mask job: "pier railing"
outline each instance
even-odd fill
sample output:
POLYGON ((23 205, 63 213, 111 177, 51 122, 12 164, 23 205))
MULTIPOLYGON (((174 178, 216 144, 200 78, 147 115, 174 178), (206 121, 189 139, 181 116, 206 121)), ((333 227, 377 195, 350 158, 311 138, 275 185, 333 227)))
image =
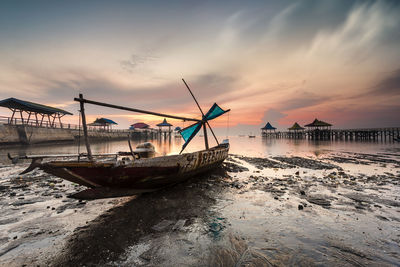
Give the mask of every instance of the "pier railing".
POLYGON ((58 128, 75 129, 79 129, 79 125, 63 123, 52 122, 52 123, 48 121, 36 122, 38 121, 30 120, 28 123, 27 120, 23 120, 20 118, 13 118, 4 116, 0 116, 0 124, 17 125, 24 125, 33 127, 52 128, 58 128))
MULTIPOLYGON (((47 128, 70 129, 75 130, 79 130, 79 125, 75 124, 63 123, 59 123, 55 122, 51 123, 48 121, 36 122, 38 121, 32 121, 32 120, 27 123, 27 120, 23 120, 20 118, 15 118, 11 119, 11 117, 1 116, 0 117, 0 124, 13 125, 25 125, 30 127, 47 128)), ((88 126, 88 130, 94 132, 116 132, 120 133, 139 132, 144 130, 139 130, 117 129, 105 129, 100 127, 88 126)), ((155 129, 150 128, 143 131, 156 133, 159 131, 156 129, 155 129)), ((81 125, 81 129, 82 131, 82 127, 81 125)))

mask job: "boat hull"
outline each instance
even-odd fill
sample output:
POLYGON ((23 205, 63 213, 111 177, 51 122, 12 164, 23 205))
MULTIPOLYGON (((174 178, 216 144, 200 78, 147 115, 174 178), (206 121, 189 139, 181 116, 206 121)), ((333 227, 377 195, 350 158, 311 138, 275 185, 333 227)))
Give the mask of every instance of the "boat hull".
POLYGON ((172 184, 180 182, 192 176, 212 169, 218 166, 228 157, 229 145, 221 145, 211 149, 185 154, 135 160, 129 163, 118 161, 114 162, 82 161, 54 161, 41 164, 40 168, 46 172, 78 184, 93 188, 103 187, 110 188, 136 189, 143 190, 159 188, 172 184))

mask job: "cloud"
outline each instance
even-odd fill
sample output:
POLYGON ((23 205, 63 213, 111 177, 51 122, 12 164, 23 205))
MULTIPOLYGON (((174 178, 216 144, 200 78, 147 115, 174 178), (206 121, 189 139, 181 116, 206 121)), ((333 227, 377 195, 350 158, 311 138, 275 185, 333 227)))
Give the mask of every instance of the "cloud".
POLYGON ((343 0, 332 1, 328 0, 311 0, 309 1, 297 1, 289 5, 276 14, 269 25, 267 25, 267 32, 264 34, 265 42, 273 47, 292 53, 301 49, 308 49, 312 44, 315 38, 322 32, 329 34, 336 31, 341 28, 346 21, 346 19, 359 1, 343 0))
POLYGON ((400 94, 400 69, 396 69, 398 70, 393 71, 389 76, 382 79, 374 88, 374 89, 368 92, 367 95, 373 95, 394 96, 399 96, 400 94))
MULTIPOLYGON (((193 117, 198 117, 200 114, 191 96, 180 79, 162 81, 161 83, 147 86, 143 85, 135 85, 134 83, 122 84, 112 77, 102 74, 94 74, 90 71, 84 70, 77 71, 64 70, 60 69, 45 73, 39 71, 28 69, 20 69, 15 72, 26 76, 22 85, 20 83, 20 88, 9 91, 0 90, 0 98, 15 97, 35 102, 57 106, 61 107, 67 110, 74 111, 78 109, 76 104, 72 99, 82 93, 86 98, 98 101, 147 110, 151 110, 166 113, 189 113, 193 117), (32 89, 32 94, 27 95, 24 88, 28 88, 32 89)), ((192 90, 205 112, 213 103, 229 94, 236 79, 227 75, 221 75, 214 73, 208 73, 189 77, 186 81, 190 84, 192 90)), ((88 105, 88 113, 106 114, 120 114, 120 111, 88 105)), ((2 86, 7 87, 4 83, 2 86)))
POLYGON ((280 112, 280 111, 273 109, 269 109, 264 112, 264 115, 262 119, 262 124, 260 125, 261 127, 266 126, 264 125, 268 122, 270 122, 274 127, 279 128, 276 126, 280 125, 279 122, 281 119, 286 117, 288 115, 280 112))
POLYGON ((306 107, 310 107, 318 105, 331 100, 331 97, 328 97, 320 95, 314 94, 316 93, 305 92, 301 90, 298 90, 291 94, 296 96, 291 98, 290 97, 281 104, 281 109, 287 111, 298 109, 306 107))
POLYGON ((195 76, 191 76, 185 79, 188 84, 192 90, 194 94, 200 102, 211 104, 219 99, 223 100, 233 92, 237 83, 239 82, 237 78, 226 74, 210 73, 206 73, 199 75, 195 76))
POLYGON ((150 51, 149 51, 142 55, 136 54, 132 54, 130 58, 127 60, 122 60, 121 59, 120 64, 123 70, 128 71, 126 72, 131 73, 140 66, 146 64, 154 64, 158 57, 152 55, 150 51))
POLYGON ((396 13, 400 10, 381 0, 376 2, 360 2, 347 12, 342 24, 334 30, 320 29, 314 37, 310 49, 310 53, 317 55, 324 55, 328 53, 346 58, 348 63, 358 63, 366 59, 377 56, 373 51, 380 45, 388 45, 384 43, 387 36, 394 35, 398 32, 399 19, 396 13))

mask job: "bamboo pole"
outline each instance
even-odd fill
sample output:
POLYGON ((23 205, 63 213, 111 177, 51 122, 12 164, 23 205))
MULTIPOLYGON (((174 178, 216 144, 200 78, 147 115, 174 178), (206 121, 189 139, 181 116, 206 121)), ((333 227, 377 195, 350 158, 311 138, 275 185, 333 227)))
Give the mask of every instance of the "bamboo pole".
POLYGON ((77 102, 92 104, 106 107, 118 109, 135 112, 153 115, 156 116, 164 117, 181 120, 186 121, 192 121, 201 122, 202 120, 177 116, 165 114, 154 112, 148 111, 132 108, 125 107, 116 105, 99 102, 86 99, 82 97, 78 98, 74 98, 74 101, 79 101, 77 102))
MULTIPOLYGON (((84 107, 84 101, 80 101, 80 108, 82 120, 83 129, 84 133, 85 144, 87 149, 88 158, 91 162, 93 159, 92 153, 91 151, 90 144, 88 138, 87 127, 85 114, 84 107)), ((79 94, 79 99, 83 99, 83 95, 81 94, 79 94)))
POLYGON ((209 148, 207 133, 206 125, 207 124, 203 123, 203 127, 204 137, 206 150, 210 149, 209 148))

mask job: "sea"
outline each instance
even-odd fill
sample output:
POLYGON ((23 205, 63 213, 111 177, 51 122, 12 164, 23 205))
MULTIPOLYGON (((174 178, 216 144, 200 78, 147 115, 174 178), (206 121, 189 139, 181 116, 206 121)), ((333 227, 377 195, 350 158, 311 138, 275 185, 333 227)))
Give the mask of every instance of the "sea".
MULTIPOLYGON (((399 152, 400 148, 400 142, 389 141, 385 142, 381 141, 377 142, 367 141, 329 141, 301 139, 286 139, 266 138, 258 136, 254 138, 234 136, 222 136, 218 138, 219 143, 228 138, 230 145, 230 154, 234 154, 253 157, 295 156, 304 156, 317 157, 327 155, 334 152, 372 153, 399 152)), ((49 155, 86 153, 86 148, 82 139, 80 142, 70 143, 72 142, 64 143, 40 144, 27 146, 0 146, 0 163, 9 163, 7 156, 9 152, 12 156, 19 155, 49 155)), ((155 147, 158 156, 167 155, 178 154, 181 150, 184 141, 181 137, 173 137, 148 140, 143 139, 130 141, 133 147, 145 142, 151 142, 155 147)), ((129 151, 128 140, 119 140, 117 141, 99 141, 91 142, 92 153, 96 154, 107 153, 115 153, 121 151, 129 151)), ((192 152, 205 149, 204 140, 203 136, 196 136, 190 143, 183 152, 192 152)), ((209 139, 210 147, 218 145, 212 135, 209 139)))

